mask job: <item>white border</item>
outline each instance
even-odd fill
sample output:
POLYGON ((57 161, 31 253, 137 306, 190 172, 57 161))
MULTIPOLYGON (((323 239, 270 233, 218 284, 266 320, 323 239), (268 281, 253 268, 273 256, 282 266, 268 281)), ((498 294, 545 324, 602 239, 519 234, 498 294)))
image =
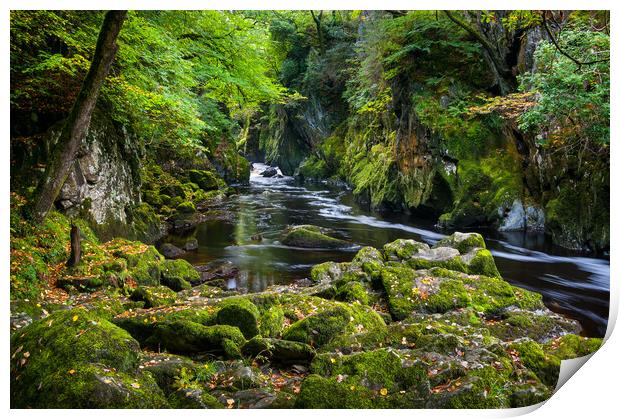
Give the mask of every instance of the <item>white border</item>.
MULTIPOLYGON (((14 417, 82 417, 85 413, 94 418, 111 416, 133 418, 155 414, 159 417, 173 417, 181 414, 185 417, 203 417, 207 415, 214 418, 233 417, 287 417, 292 414, 297 418, 336 417, 354 416, 358 418, 397 417, 404 415, 414 415, 421 418, 468 418, 509 417, 531 412, 529 417, 538 418, 554 417, 577 418, 612 417, 619 406, 618 385, 620 378, 620 344, 618 333, 611 334, 616 322, 618 310, 618 257, 612 252, 610 275, 612 279, 609 324, 604 346, 587 361, 587 366, 581 369, 559 389, 555 395, 540 407, 496 411, 492 410, 427 410, 405 411, 394 410, 334 411, 250 411, 230 410, 205 412, 201 411, 130 411, 92 410, 87 412, 76 410, 47 410, 43 411, 9 410, 9 376, 8 355, 3 358, 2 402, 7 412, 14 417)), ((8 135, 10 125, 9 84, 9 9, 223 9, 230 10, 253 9, 339 9, 343 10, 362 9, 514 9, 612 9, 612 104, 617 105, 617 83, 618 69, 616 30, 619 20, 615 17, 620 10, 613 2, 596 0, 584 1, 567 0, 539 1, 523 0, 519 2, 501 0, 495 1, 479 1, 435 0, 431 2, 385 0, 380 2, 364 0, 324 1, 283 0, 267 1, 231 0, 221 2, 193 0, 109 0, 105 2, 66 0, 47 1, 43 0, 9 0, 2 9, 2 21, 3 36, 1 42, 4 60, 2 92, 3 96, 1 119, 8 135)), ((2 306, 6 308, 5 315, 0 317, 5 334, 2 344, 3 352, 9 355, 8 320, 9 282, 9 161, 9 142, 6 136, 3 142, 5 164, 1 164, 2 178, 2 204, 1 209, 4 221, 0 226, 3 236, 0 248, 3 286, 2 291, 2 306)), ((620 171, 618 153, 611 154, 611 214, 620 213, 617 182, 620 171)), ((611 218, 611 247, 615 249, 618 241, 618 220, 611 218)), ((611 128, 612 138, 618 131, 618 112, 616 106, 612 106, 611 128)))

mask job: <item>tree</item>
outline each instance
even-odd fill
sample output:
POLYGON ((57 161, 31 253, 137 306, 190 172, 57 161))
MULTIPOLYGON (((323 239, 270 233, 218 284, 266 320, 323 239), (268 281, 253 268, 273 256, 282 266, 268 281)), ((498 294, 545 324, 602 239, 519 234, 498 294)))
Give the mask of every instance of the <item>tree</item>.
POLYGON ((90 68, 84 80, 80 91, 62 129, 51 158, 37 189, 32 210, 32 216, 35 222, 41 222, 47 215, 67 178, 78 148, 87 132, 89 126, 92 113, 96 104, 100 89, 107 75, 118 48, 116 40, 126 16, 127 11, 108 11, 105 16, 99 35, 95 51, 90 68))

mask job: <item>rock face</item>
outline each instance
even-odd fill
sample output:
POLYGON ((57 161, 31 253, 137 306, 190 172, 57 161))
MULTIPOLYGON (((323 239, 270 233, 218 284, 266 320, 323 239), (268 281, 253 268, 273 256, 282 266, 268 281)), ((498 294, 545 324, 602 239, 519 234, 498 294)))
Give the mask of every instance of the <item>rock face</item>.
POLYGON ((282 233, 281 242, 287 246, 309 248, 341 248, 350 247, 351 244, 343 240, 329 236, 330 230, 311 225, 300 225, 290 227, 282 233))
MULTIPOLYGON (((66 181, 57 200, 59 207, 68 212, 76 212, 80 209, 86 209, 98 224, 119 222, 126 223, 126 207, 140 203, 139 191, 140 181, 138 164, 140 155, 139 142, 134 139, 122 128, 117 127, 106 115, 99 111, 93 114, 88 133, 78 151, 76 162, 66 181)), ((51 136, 57 138, 59 130, 53 129, 51 136)))

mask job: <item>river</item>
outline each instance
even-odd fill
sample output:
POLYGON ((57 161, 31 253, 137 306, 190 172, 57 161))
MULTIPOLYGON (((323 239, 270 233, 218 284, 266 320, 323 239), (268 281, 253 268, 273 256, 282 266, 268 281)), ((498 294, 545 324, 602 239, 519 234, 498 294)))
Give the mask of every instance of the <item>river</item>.
MULTIPOLYGON (((333 229, 357 245, 381 248, 384 244, 399 238, 413 239, 433 244, 451 232, 437 230, 430 221, 403 214, 371 214, 356 204, 350 191, 322 184, 299 184, 292 177, 266 178, 258 174, 268 166, 255 162, 248 186, 238 188, 240 192, 211 209, 211 216, 192 233, 198 241, 198 250, 187 253, 182 257, 194 264, 202 264, 218 260, 231 262, 239 268, 239 275, 230 285, 253 292, 260 291, 273 284, 284 284, 308 276, 313 265, 327 261, 351 261, 358 248, 343 250, 325 250, 290 248, 279 243, 280 232, 288 225, 312 224, 333 229), (262 240, 251 240, 255 234, 261 234, 262 240)), ((487 230, 472 230, 482 233, 504 279, 514 285, 541 293, 547 306, 552 310, 577 320, 582 324, 584 336, 602 337, 606 330, 609 307, 609 260, 590 257, 551 245, 545 235, 526 233, 503 233, 487 230)), ((187 238, 170 237, 165 240, 178 244, 187 238)))

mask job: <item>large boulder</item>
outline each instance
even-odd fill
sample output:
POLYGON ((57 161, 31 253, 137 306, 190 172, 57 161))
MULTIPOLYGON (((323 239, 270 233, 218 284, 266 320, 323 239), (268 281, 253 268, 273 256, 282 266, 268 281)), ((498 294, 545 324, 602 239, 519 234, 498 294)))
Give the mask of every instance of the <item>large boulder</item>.
POLYGON ((414 269, 425 269, 433 267, 440 267, 471 274, 479 274, 494 277, 501 277, 490 251, 486 249, 482 236, 476 233, 455 233, 440 241, 432 248, 427 244, 411 240, 399 239, 385 245, 383 249, 386 260, 403 263, 414 269))
POLYGON ((224 325, 205 326, 199 323, 187 320, 177 320, 157 323, 154 328, 153 333, 146 341, 147 346, 152 348, 165 349, 171 352, 180 354, 203 353, 208 353, 223 354, 232 358, 236 358, 240 356, 240 352, 239 347, 245 343, 245 339, 239 329, 235 327, 224 325))
POLYGON ((219 305, 220 309, 217 313, 216 320, 218 324, 237 326, 247 340, 259 334, 259 330, 258 323, 260 314, 256 306, 249 300, 242 298, 230 298, 225 300, 219 305))
POLYGON ((349 242, 329 236, 329 230, 317 226, 309 225, 300 225, 287 228, 283 233, 280 241, 287 246, 307 248, 323 248, 330 249, 352 247, 349 242))
POLYGON ((140 348, 138 342, 122 329, 105 320, 100 319, 85 309, 75 309, 64 311, 58 311, 45 318, 35 322, 11 337, 11 406, 17 408, 160 408, 169 406, 162 392, 150 374, 141 372, 138 366, 140 348))

